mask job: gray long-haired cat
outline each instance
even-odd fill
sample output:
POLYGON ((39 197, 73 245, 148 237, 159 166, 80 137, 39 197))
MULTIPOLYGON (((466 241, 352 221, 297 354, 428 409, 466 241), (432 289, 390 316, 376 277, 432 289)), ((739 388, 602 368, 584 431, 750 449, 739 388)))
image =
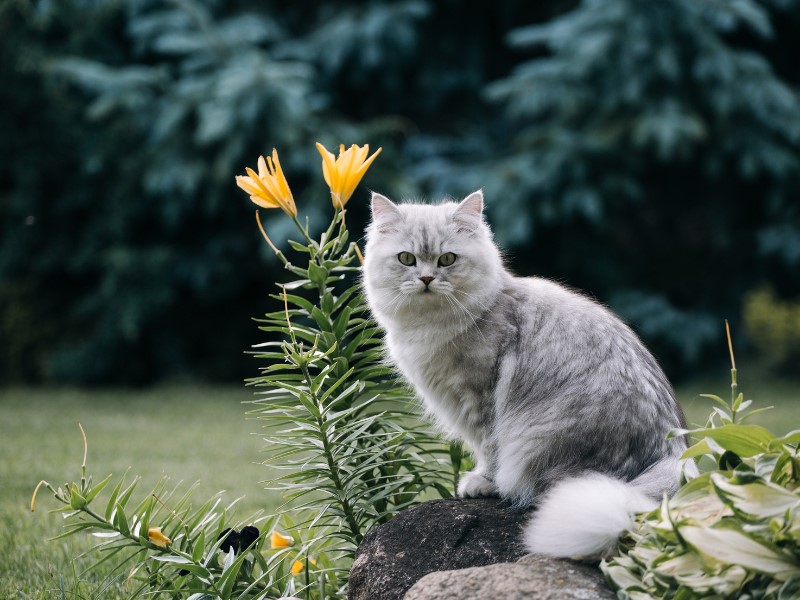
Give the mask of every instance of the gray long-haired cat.
POLYGON ((653 508, 664 493, 672 494, 679 486, 680 456, 687 446, 682 438, 665 439, 670 429, 682 426, 683 416, 670 385, 654 358, 627 326, 602 305, 547 279, 515 277, 506 270, 483 215, 483 195, 479 190, 459 203, 447 202, 438 205, 396 204, 376 193, 372 197, 372 222, 367 232, 364 284, 370 310, 385 331, 389 355, 444 431, 466 442, 476 459, 476 468, 462 477, 458 491, 462 497, 500 496, 523 506, 538 505, 524 536, 529 551, 556 556, 593 556, 612 550, 620 533, 631 526, 633 513, 653 508))

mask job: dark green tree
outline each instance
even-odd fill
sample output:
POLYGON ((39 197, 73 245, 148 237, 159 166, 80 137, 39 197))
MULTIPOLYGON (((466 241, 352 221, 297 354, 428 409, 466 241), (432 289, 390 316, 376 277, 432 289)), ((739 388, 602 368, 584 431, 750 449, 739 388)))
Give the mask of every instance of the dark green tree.
MULTIPOLYGON (((84 382, 141 382, 173 377, 239 378, 254 372, 242 351, 258 340, 249 318, 263 312, 267 282, 281 266, 271 259, 251 226, 252 209, 232 178, 277 146, 292 187, 307 194, 296 199, 312 217, 329 208, 309 177, 319 169, 312 144, 367 143, 385 149, 364 184, 396 198, 458 196, 483 186, 488 199, 490 219, 515 271, 554 277, 587 290, 628 317, 677 376, 679 365, 697 365, 724 316, 736 320, 744 293, 767 282, 783 297, 800 294, 799 127, 797 56, 800 24, 798 0, 666 0, 658 3, 636 0, 469 3, 427 0, 289 3, 204 0, 69 0, 33 3, 11 0, 0 7, 3 136, 0 186, 0 378, 84 382)), ((352 231, 368 218, 364 191, 347 208, 352 231)), ((284 239, 292 223, 271 213, 266 226, 274 240, 284 239)))
MULTIPOLYGON (((516 125, 508 137, 506 154, 486 166, 486 187, 502 206, 496 214, 506 238, 532 257, 526 267, 575 282, 613 305, 650 341, 657 340, 663 357, 696 360, 707 342, 718 342, 721 318, 739 316, 742 295, 762 277, 779 277, 798 265, 798 195, 800 191, 800 100, 796 68, 789 70, 781 53, 797 47, 796 42, 776 40, 779 24, 797 29, 797 2, 728 2, 681 0, 654 3, 637 0, 584 0, 577 8, 547 23, 519 28, 509 34, 510 45, 539 53, 487 88, 490 99, 501 102, 509 122, 516 125)), ((800 293, 800 279, 784 286, 800 293)))

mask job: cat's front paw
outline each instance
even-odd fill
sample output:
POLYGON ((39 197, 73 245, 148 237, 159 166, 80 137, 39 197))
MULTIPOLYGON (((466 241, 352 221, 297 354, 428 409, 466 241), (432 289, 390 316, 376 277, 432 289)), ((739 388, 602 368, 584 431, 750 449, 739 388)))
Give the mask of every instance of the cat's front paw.
POLYGON ((499 495, 497 488, 492 480, 477 472, 471 471, 463 474, 459 482, 457 493, 459 497, 466 498, 495 497, 499 495))

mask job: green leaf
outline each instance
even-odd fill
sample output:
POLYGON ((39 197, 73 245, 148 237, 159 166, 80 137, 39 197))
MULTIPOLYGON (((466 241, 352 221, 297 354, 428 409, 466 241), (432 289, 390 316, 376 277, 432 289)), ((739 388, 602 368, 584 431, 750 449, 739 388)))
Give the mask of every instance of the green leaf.
POLYGON ((700 394, 700 397, 702 397, 710 399, 722 406, 723 408, 728 409, 730 408, 728 404, 720 397, 716 395, 710 394, 700 394))
POLYGON ((347 328, 349 324, 349 320, 353 310, 349 307, 345 307, 341 312, 334 323, 333 327, 333 331, 337 338, 342 339, 346 332, 347 328))
POLYGON ((696 437, 708 437, 712 439, 724 448, 744 458, 753 456, 765 451, 774 437, 770 432, 761 426, 755 425, 726 424, 720 427, 694 430, 689 432, 696 437))
POLYGON ((796 576, 786 581, 781 587, 778 593, 778 600, 795 600, 800 597, 800 576, 796 576))
POLYGON ((79 510, 85 507, 87 503, 86 498, 81 495, 77 486, 74 482, 70 488, 70 507, 76 510, 79 510))
POLYGON ((180 569, 184 569, 202 577, 207 580, 211 578, 211 572, 206 568, 194 563, 189 559, 181 556, 169 555, 155 555, 150 557, 152 560, 170 565, 180 569))
POLYGON ((769 450, 778 450, 781 446, 789 444, 796 444, 800 443, 800 430, 794 430, 782 437, 773 439, 769 444, 769 450))
POLYGON ((288 239, 287 242, 290 246, 292 248, 296 251, 308 253, 312 253, 312 249, 305 245, 290 239, 288 239))
POLYGON ((201 530, 199 535, 193 542, 192 555, 192 559, 196 562, 200 563, 204 555, 205 547, 205 530, 201 530))
MULTIPOLYGON (((332 325, 329 317, 324 313, 318 307, 314 306, 312 310, 311 315, 314 320, 319 328, 324 332, 332 332, 332 325)), ((332 345, 332 343, 326 345, 328 346, 332 345)))
POLYGON ((645 589, 641 581, 632 575, 628 569, 622 566, 606 563, 605 561, 601 563, 600 568, 616 589, 627 590, 631 589, 644 591, 645 589))
POLYGON ((310 262, 308 266, 308 276, 310 281, 318 285, 324 285, 329 275, 328 271, 323 267, 318 266, 315 262, 310 262))
POLYGON ((765 412, 773 409, 775 406, 768 406, 752 410, 743 415, 738 416, 739 421, 740 423, 752 417, 765 412))
POLYGON ((129 500, 133 492, 137 486, 140 480, 141 479, 137 476, 126 490, 122 494, 116 504, 124 508, 129 500))
POLYGON ((246 555, 244 553, 236 557, 232 548, 226 556, 223 563, 223 572, 217 584, 221 589, 221 596, 223 600, 228 600, 231 596, 232 591, 237 579, 240 570, 245 561, 246 555))
POLYGON ((792 561, 788 556, 774 548, 768 546, 755 540, 743 532, 734 528, 704 528, 692 526, 678 527, 679 532, 684 540, 705 557, 713 561, 727 565, 739 565, 745 568, 773 576, 781 580, 800 574, 800 566, 792 561))
POLYGON ((733 483, 719 473, 712 473, 711 480, 719 496, 727 503, 737 510, 757 518, 768 518, 779 515, 796 506, 800 505, 800 496, 793 493, 777 485, 761 481, 757 482, 741 484, 733 483))
POLYGON ((124 476, 118 483, 115 487, 107 504, 105 511, 105 519, 110 522, 115 506, 116 508, 116 501, 124 481, 124 476))
POLYGON ((112 522, 123 535, 128 536, 130 535, 130 531, 127 519, 124 512, 124 508, 118 503, 114 515, 112 522))
POLYGON ((86 495, 86 500, 87 504, 91 502, 106 486, 110 481, 112 477, 112 474, 109 474, 106 478, 90 489, 86 495))
POLYGON ((704 438, 690 447, 681 455, 680 459, 682 460, 714 453, 707 438, 704 438))

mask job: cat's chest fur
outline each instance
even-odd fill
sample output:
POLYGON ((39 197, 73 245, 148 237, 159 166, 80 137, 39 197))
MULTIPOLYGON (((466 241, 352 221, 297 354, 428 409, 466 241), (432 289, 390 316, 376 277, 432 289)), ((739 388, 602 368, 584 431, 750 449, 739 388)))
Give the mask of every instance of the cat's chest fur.
POLYGON ((408 329, 401 327, 391 328, 387 333, 387 344, 390 356, 406 378, 411 383, 426 406, 445 430, 464 438, 474 448, 482 444, 485 440, 494 417, 491 397, 496 378, 496 349, 484 339, 483 327, 473 328, 458 333, 441 326, 431 326, 426 328, 408 329))

